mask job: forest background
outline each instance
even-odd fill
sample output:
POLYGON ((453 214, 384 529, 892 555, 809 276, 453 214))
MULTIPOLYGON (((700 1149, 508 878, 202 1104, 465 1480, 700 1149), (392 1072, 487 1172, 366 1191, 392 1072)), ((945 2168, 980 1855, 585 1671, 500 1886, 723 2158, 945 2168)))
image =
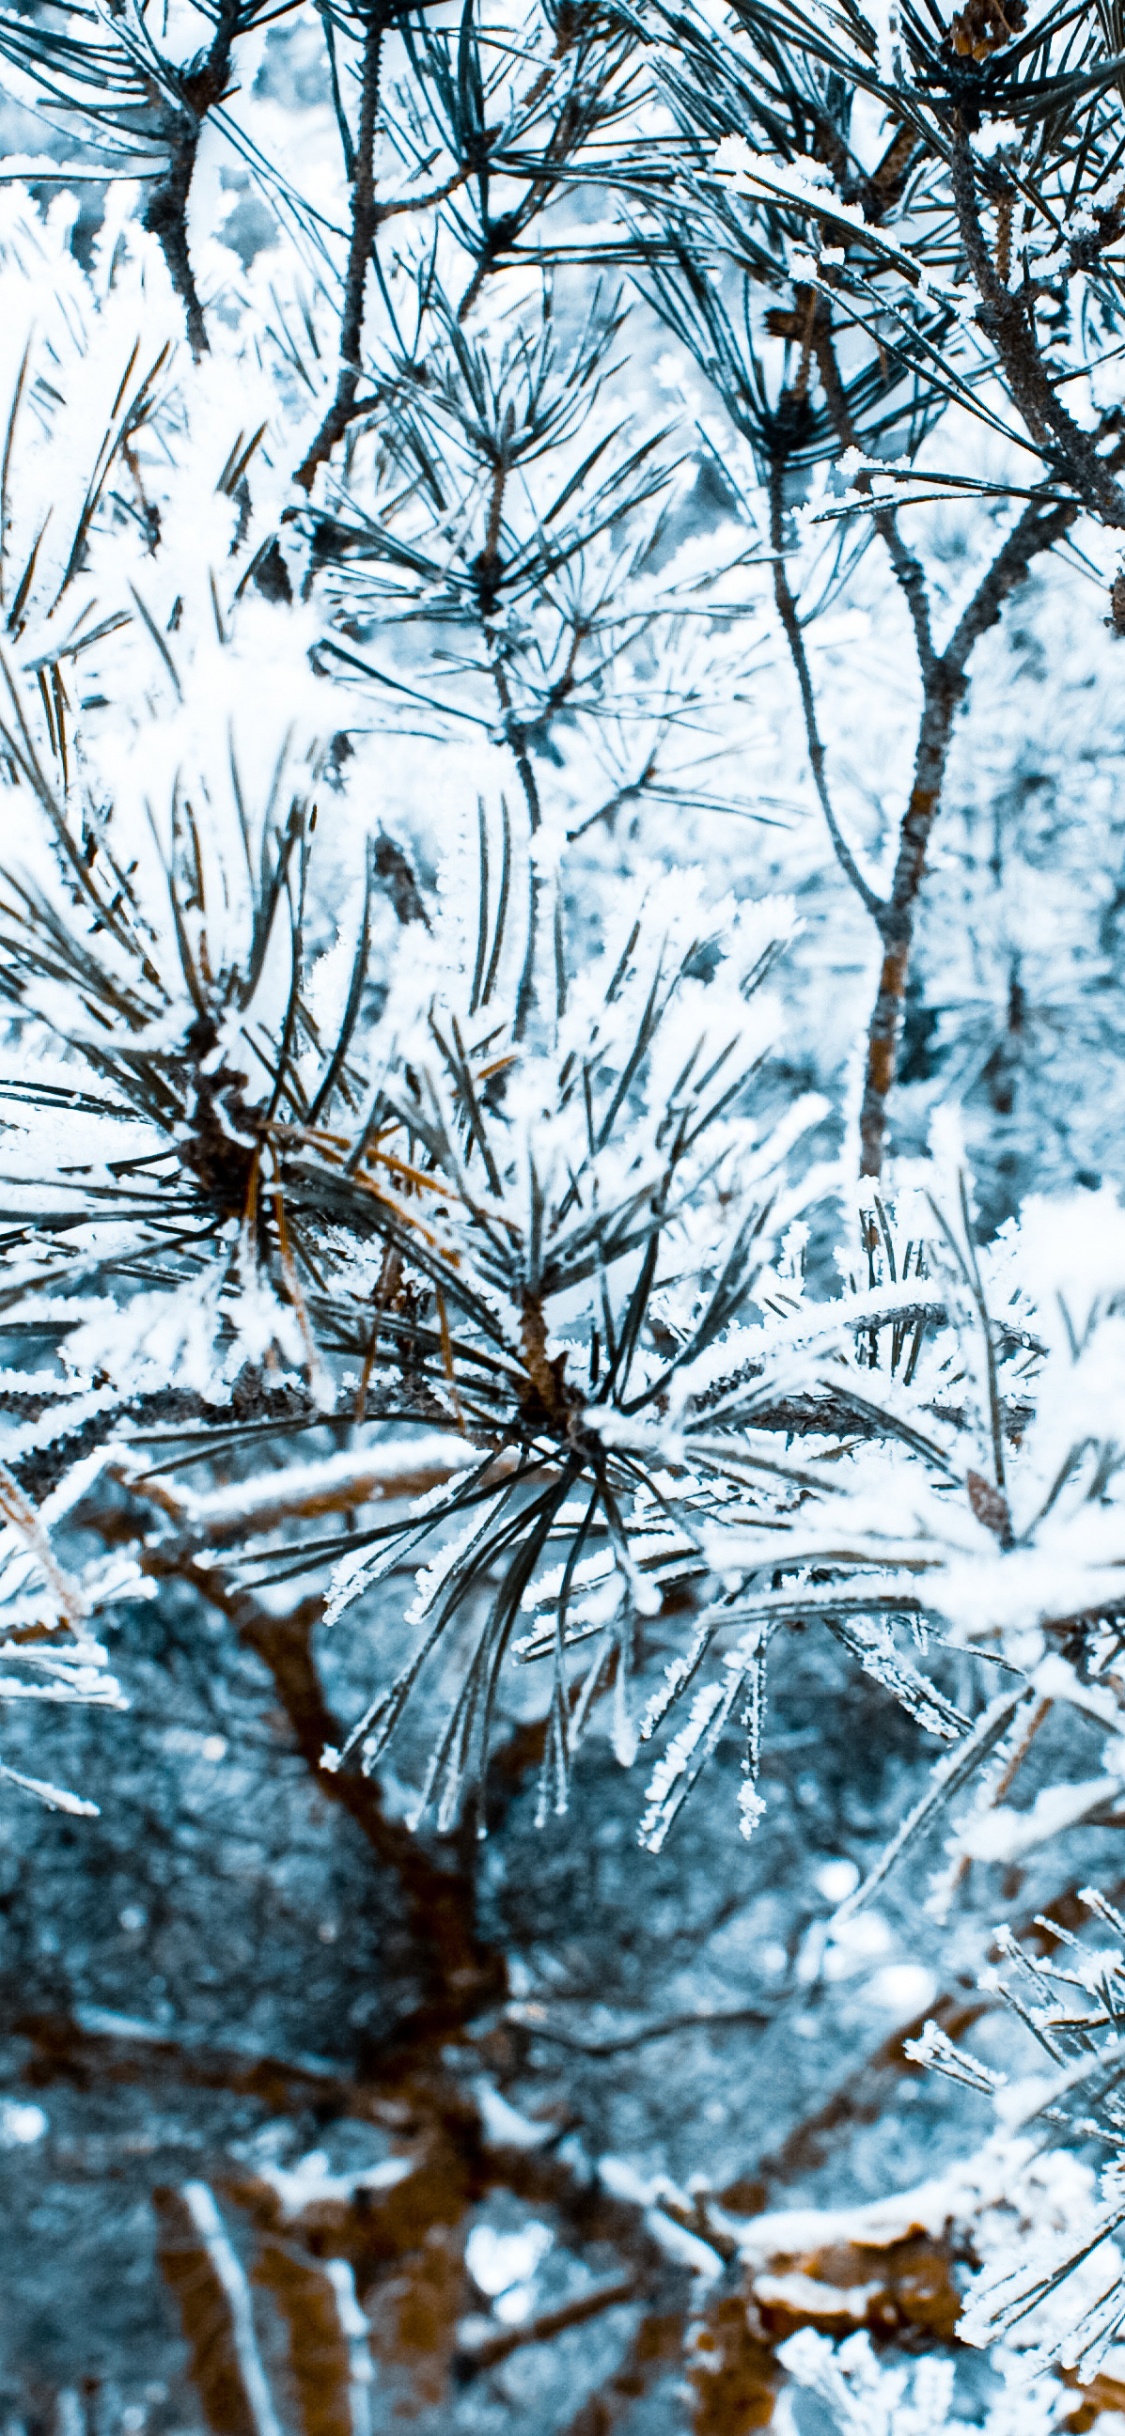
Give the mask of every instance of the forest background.
POLYGON ((10 2426, 51 2436, 374 2436, 384 2428, 638 2436, 1072 2430, 1125 2425, 1122 2139, 1125 1306, 1122 1093, 1125 31, 1117 1, 1036 7, 552 0, 523 13, 386 0, 37 3, 0 16, 6 150, 0 187, 0 965, 1 2065, 0 2385, 10 2426))

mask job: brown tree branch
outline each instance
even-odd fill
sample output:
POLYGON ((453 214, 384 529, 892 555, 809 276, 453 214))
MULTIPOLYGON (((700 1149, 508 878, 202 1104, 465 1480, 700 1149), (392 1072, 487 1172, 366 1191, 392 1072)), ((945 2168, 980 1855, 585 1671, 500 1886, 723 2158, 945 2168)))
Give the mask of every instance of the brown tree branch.
MULTIPOLYGON (((923 691, 911 794, 903 817, 890 896, 884 902, 866 880, 840 828, 828 789, 814 693, 797 610, 782 557, 784 456, 779 450, 771 466, 770 496, 775 598, 800 688, 813 776, 838 862, 878 928, 884 950, 875 1004, 870 1021, 861 1119, 861 1174, 876 1178, 881 1173, 888 1099, 895 1073, 917 906, 932 827, 939 808, 955 714, 964 694, 967 665, 976 642, 999 618, 1010 592, 1024 579, 1035 556, 1054 546, 1079 512, 1079 500, 1047 506, 1032 499, 974 593, 943 652, 935 650, 924 572, 899 532, 893 509, 880 506, 874 518, 911 617, 923 691)), ((1014 360, 1031 383, 1029 347, 1052 408, 1055 398, 1036 350, 1022 300, 1008 296, 991 264, 977 212, 970 153, 962 138, 954 177, 959 177, 962 217, 974 272, 990 312, 1023 317, 1023 335, 1014 360)), ((835 353, 829 304, 809 290, 810 309, 800 327, 805 356, 815 361, 833 424, 844 447, 859 445, 835 353)), ((1119 499, 1125 519, 1125 497, 1087 435, 1059 408, 1053 423, 1065 436, 1087 490, 1100 483, 1107 508, 1119 499)), ((1036 435, 1045 440, 1049 415, 1038 410, 1028 388, 1028 412, 1037 414, 1036 435)), ((856 486, 871 495, 871 473, 863 471, 856 486)))
POLYGON ((352 418, 360 379, 366 283, 378 222, 375 194, 374 151, 378 116, 382 46, 394 10, 374 0, 365 17, 358 135, 350 171, 352 188, 351 231, 345 280, 337 383, 334 398, 293 480, 307 493, 311 491, 318 468, 327 461, 352 418))
POLYGON ((496 2329, 475 2342, 463 2344, 461 2354, 463 2366, 473 2372, 495 2367, 524 2345, 552 2340, 557 2335, 635 2297, 636 2285, 632 2276, 624 2276, 583 2291, 571 2300, 514 2326, 496 2329))
POLYGON ((169 146, 168 167, 151 191, 143 216, 144 227, 158 239, 175 292, 183 305, 189 342, 196 362, 210 349, 205 318, 195 281, 187 234, 187 211, 203 124, 208 111, 221 101, 228 87, 234 41, 240 29, 240 0, 221 0, 214 37, 208 49, 176 78, 179 100, 164 102, 162 127, 169 146))
POLYGON ((1080 502, 1112 529, 1125 529, 1125 492, 1097 450, 1094 436, 1081 428, 1062 403, 1042 359, 1033 322, 1033 293, 1027 288, 1014 292, 1005 285, 992 261, 980 219, 975 171, 970 144, 960 125, 953 134, 951 154, 952 191, 961 237, 981 302, 976 316, 995 346, 1013 398, 1037 447, 1064 472, 1080 502))
POLYGON ((888 1098, 894 1080, 916 913, 931 832, 939 810, 956 709, 963 698, 967 665, 976 642, 999 620, 1005 601, 1026 576, 1035 557, 1054 546, 1077 516, 1078 503, 1064 502, 1044 509, 1034 500, 1027 506, 967 605, 944 652, 934 660, 925 685, 910 798, 902 822, 890 898, 876 917, 884 951, 875 1003, 869 1025, 864 1091, 860 1117, 861 1175, 880 1176, 885 1143, 888 1098))
POLYGON ((210 2186, 201 2180, 154 2193, 159 2227, 159 2256, 165 2279, 178 2302, 184 2337, 191 2355, 191 2372, 210 2427, 229 2436, 281 2436, 281 2429, 256 2333, 250 2289, 243 2266, 232 2243, 210 2186))
POLYGON ((352 1818, 376 1856, 396 1880, 423 1985, 421 2003, 407 2020, 398 2024, 386 2044, 393 2050, 417 2049, 418 2044, 456 2035, 477 2011, 504 1998, 507 1973, 500 1953, 482 1942, 475 1926, 475 1885, 467 1848, 449 1866, 436 1859, 402 1821, 388 1817, 377 1781, 352 1770, 326 1771, 321 1764, 326 1747, 339 1748, 345 1732, 326 1702, 312 1646, 313 1632, 323 1613, 323 1596, 311 1593, 287 1614, 275 1614, 207 1561, 207 1552, 184 1541, 143 1547, 141 1566, 152 1578, 185 1582, 228 1619, 242 1644, 259 1658, 269 1673, 301 1755, 323 1796, 343 1808, 352 1818))
POLYGON ((281 2057, 247 2045, 245 2049, 162 2025, 78 2004, 72 2011, 17 2013, 4 2021, 5 2031, 25 2042, 32 2052, 23 2065, 23 2082, 34 2089, 65 2079, 83 2087, 95 2083, 145 2087, 158 2099, 189 2089, 219 2090, 258 2101, 272 2114, 299 2114, 312 2110, 355 2112, 362 2104, 359 2084, 348 2074, 311 2059, 281 2057))

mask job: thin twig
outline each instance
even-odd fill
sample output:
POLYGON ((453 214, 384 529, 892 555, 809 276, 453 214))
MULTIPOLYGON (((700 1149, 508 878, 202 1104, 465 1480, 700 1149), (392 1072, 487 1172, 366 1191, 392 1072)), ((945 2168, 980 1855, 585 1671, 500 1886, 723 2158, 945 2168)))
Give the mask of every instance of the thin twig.
POLYGON ((772 2009, 758 2007, 745 2007, 708 2011, 696 2009, 676 2013, 632 2030, 600 2039, 584 2040, 552 2024, 534 2018, 527 2006, 509 2006, 509 2018, 530 2036, 562 2047, 573 2053, 593 2059, 610 2058, 694 2028, 710 2030, 731 2027, 768 2028, 776 2016, 772 2009))
POLYGON ((310 493, 319 467, 327 461, 353 416, 361 372, 366 283, 378 222, 375 194, 374 151, 378 117, 382 45, 392 14, 375 0, 365 17, 358 130, 351 167, 351 230, 340 334, 339 364, 335 396, 294 478, 299 487, 310 493))
POLYGON ((151 191, 143 216, 144 226, 158 239, 174 289, 183 304, 190 347, 197 362, 209 349, 209 338, 191 260, 187 230, 188 205, 203 124, 208 111, 221 102, 228 87, 234 41, 240 30, 240 0, 220 0, 214 36, 208 49, 177 77, 178 99, 165 105, 162 124, 169 151, 168 167, 151 191))
POLYGON ((498 2328, 476 2342, 463 2344, 460 2356, 464 2369, 477 2372, 497 2366, 523 2345, 548 2341, 572 2327, 583 2324, 611 2308, 629 2302, 636 2294, 636 2280, 628 2275, 583 2291, 571 2300, 508 2328, 498 2328))
POLYGON ((825 749, 819 732, 815 699, 799 616, 787 575, 783 549, 784 523, 782 487, 785 458, 777 453, 770 467, 771 541, 775 600, 800 690, 810 762, 815 785, 838 862, 868 913, 877 920, 883 910, 883 901, 863 874, 840 828, 826 780, 825 749))
POLYGON ((882 1168, 889 1094, 894 1080, 916 914, 931 832, 939 809, 956 711, 963 697, 967 665, 976 643, 1000 618, 1006 600, 1027 575, 1034 558, 1055 546, 1078 514, 1077 502, 1061 502, 1046 508, 1034 501, 1029 503, 969 601, 944 651, 934 659, 925 684, 911 793, 902 822, 890 897, 875 916, 884 950, 875 1003, 869 1025, 865 1080, 860 1122, 861 1174, 878 1178, 882 1168))

